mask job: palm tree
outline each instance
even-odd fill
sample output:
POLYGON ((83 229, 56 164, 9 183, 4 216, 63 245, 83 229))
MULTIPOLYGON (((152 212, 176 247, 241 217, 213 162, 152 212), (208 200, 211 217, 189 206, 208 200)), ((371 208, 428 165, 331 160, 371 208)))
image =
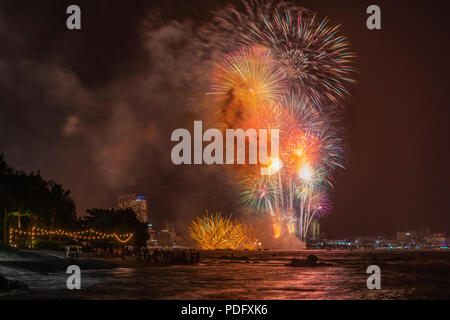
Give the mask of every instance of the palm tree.
POLYGON ((77 222, 76 217, 75 204, 71 196, 70 191, 63 188, 63 186, 52 181, 47 181, 42 178, 39 171, 27 174, 22 171, 16 171, 10 167, 4 160, 2 155, 0 155, 0 213, 3 213, 3 239, 7 244, 7 230, 8 216, 10 217, 9 222, 16 219, 11 216, 17 216, 17 222, 18 228, 28 227, 31 232, 33 227, 39 224, 45 227, 49 226, 53 230, 57 224, 60 227, 71 227, 75 226, 77 222))

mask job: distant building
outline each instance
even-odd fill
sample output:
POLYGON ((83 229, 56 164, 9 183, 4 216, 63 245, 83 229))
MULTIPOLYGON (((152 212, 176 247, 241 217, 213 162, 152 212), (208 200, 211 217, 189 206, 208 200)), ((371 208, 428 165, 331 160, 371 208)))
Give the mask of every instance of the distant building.
POLYGON ((356 239, 357 240, 360 242, 369 242, 374 243, 377 239, 377 237, 373 236, 357 236, 356 239))
POLYGON ((412 233, 410 232, 397 232, 397 238, 396 236, 397 241, 402 242, 406 242, 411 241, 412 237, 412 233))
POLYGON ((174 240, 176 237, 175 229, 175 225, 171 223, 166 222, 165 225, 164 230, 163 228, 162 232, 167 232, 169 233, 172 240, 174 240))
POLYGON ((430 227, 428 226, 423 227, 420 231, 419 234, 420 239, 422 239, 422 240, 426 237, 427 237, 431 234, 430 229, 430 227))
POLYGON ((169 247, 173 246, 173 241, 170 234, 166 231, 168 230, 162 230, 162 231, 158 233, 158 242, 157 242, 159 246, 169 247))
POLYGON ((173 224, 166 222, 164 227, 158 234, 158 245, 165 246, 172 246, 175 242, 176 237, 175 228, 174 224, 173 224))
POLYGON ((120 195, 118 198, 118 208, 121 210, 132 209, 136 214, 138 219, 142 222, 148 224, 149 218, 149 213, 148 196, 139 196, 135 194, 129 195, 120 195))
POLYGON ((446 233, 444 232, 440 233, 436 233, 432 234, 432 237, 436 238, 441 239, 446 237, 446 233))
POLYGON ((150 222, 148 225, 148 232, 149 236, 148 245, 151 246, 157 245, 157 233, 155 229, 154 229, 152 224, 150 222))
POLYGON ((436 233, 430 235, 424 239, 426 243, 430 246, 434 248, 448 248, 448 241, 446 238, 446 234, 444 233, 436 233))

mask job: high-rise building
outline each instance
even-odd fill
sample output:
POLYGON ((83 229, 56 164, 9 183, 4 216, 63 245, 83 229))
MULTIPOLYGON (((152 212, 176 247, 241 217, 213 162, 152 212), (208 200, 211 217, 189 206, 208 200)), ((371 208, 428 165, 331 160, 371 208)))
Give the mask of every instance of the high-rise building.
POLYGON ((426 226, 422 227, 422 228, 419 233, 419 237, 423 240, 423 238, 427 237, 431 234, 430 229, 430 227, 429 226, 426 226))
POLYGON ((129 195, 120 195, 118 198, 118 208, 121 210, 132 209, 136 214, 138 219, 142 222, 148 224, 149 218, 149 214, 148 197, 144 195, 139 196, 135 194, 129 195))
POLYGON ((158 244, 162 246, 171 246, 174 244, 176 237, 175 228, 174 224, 167 222, 166 222, 163 229, 158 233, 158 244))
POLYGON ((155 229, 153 229, 153 225, 150 223, 149 222, 147 231, 149 235, 148 246, 152 246, 157 245, 157 233, 155 229))
POLYGON ((448 241, 446 238, 446 234, 444 233, 434 233, 425 238, 425 242, 430 245, 431 245, 432 248, 443 248, 447 249, 449 245, 448 242, 448 241))
POLYGON ((397 232, 397 241, 402 242, 406 242, 419 240, 420 239, 418 231, 411 231, 407 232, 397 232))
POLYGON ((406 242, 410 241, 412 237, 411 236, 411 232, 397 232, 397 241, 402 242, 406 242))

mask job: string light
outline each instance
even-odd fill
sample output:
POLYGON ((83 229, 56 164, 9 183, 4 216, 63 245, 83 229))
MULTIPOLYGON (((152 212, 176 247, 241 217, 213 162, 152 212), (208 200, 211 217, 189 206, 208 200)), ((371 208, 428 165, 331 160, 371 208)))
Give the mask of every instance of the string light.
POLYGON ((115 234, 114 233, 115 238, 120 242, 123 243, 127 243, 132 238, 133 234, 130 234, 128 238, 129 239, 123 240, 122 240, 115 234))
POLYGON ((99 232, 92 229, 85 230, 76 232, 70 232, 59 229, 54 231, 52 231, 36 227, 32 227, 32 232, 22 231, 17 229, 11 228, 9 232, 9 244, 11 245, 13 242, 13 237, 15 234, 22 235, 26 235, 31 236, 33 243, 37 236, 44 236, 53 235, 69 237, 80 240, 94 240, 115 239, 121 243, 126 243, 130 241, 134 235, 133 233, 128 234, 106 233, 99 232))

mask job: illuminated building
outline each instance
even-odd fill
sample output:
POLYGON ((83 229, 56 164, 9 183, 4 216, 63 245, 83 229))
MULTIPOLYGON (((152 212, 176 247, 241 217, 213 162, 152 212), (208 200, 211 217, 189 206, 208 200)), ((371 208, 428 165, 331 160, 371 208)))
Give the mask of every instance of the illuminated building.
POLYGON ((174 224, 173 224, 166 222, 164 227, 158 234, 158 245, 165 246, 170 246, 174 245, 176 237, 175 228, 174 224))
POLYGON ((120 195, 118 198, 118 206, 119 210, 132 209, 136 214, 138 219, 142 222, 148 224, 149 219, 149 215, 148 196, 139 196, 135 194, 129 195, 120 195))
POLYGON ((157 234, 155 230, 154 231, 153 226, 150 222, 148 225, 148 232, 149 236, 148 245, 150 246, 157 245, 157 234))
POLYGON ((396 236, 397 241, 402 242, 407 242, 411 240, 412 238, 412 236, 411 232, 397 232, 397 238, 396 236))
POLYGON ((428 226, 426 226, 422 228, 419 233, 419 237, 421 238, 422 241, 425 237, 427 237, 431 234, 430 229, 430 227, 428 226))
POLYGON ((425 238, 425 242, 427 243, 429 247, 436 249, 448 249, 449 245, 448 246, 448 241, 446 238, 446 234, 444 233, 434 233, 425 238))

